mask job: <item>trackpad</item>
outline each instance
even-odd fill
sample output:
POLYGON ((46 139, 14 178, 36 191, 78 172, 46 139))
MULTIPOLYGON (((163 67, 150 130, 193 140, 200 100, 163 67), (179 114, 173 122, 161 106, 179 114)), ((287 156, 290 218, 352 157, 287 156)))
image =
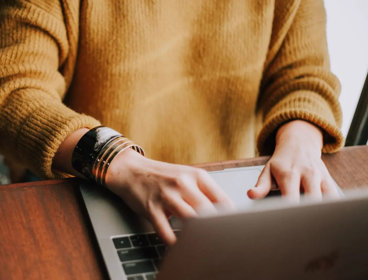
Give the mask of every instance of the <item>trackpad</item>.
POLYGON ((264 166, 243 167, 227 169, 213 172, 209 172, 214 179, 222 188, 229 196, 234 203, 236 207, 245 207, 250 206, 255 202, 247 196, 247 191, 255 185, 262 170, 264 166))

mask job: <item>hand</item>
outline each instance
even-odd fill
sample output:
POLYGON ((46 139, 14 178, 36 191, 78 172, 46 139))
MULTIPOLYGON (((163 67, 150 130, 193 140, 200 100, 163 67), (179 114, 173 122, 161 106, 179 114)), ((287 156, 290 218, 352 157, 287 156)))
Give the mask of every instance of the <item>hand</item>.
POLYGON ((275 183, 280 190, 281 194, 293 201, 299 201, 301 191, 316 199, 322 199, 322 194, 335 197, 339 196, 336 184, 330 175, 325 165, 321 159, 321 151, 323 143, 322 132, 315 126, 305 121, 300 120, 296 120, 287 123, 278 130, 276 137, 276 144, 274 152, 272 156, 265 166, 257 182, 255 187, 248 191, 249 198, 257 199, 265 197, 269 192, 275 183))
POLYGON ((228 197, 205 170, 188 166, 166 163, 152 160, 142 156, 133 150, 128 149, 115 157, 111 163, 107 172, 106 179, 106 184, 109 189, 121 197, 134 211, 150 220, 157 232, 166 243, 171 244, 175 242, 176 238, 169 224, 168 217, 174 215, 180 218, 191 217, 196 216, 198 212, 205 210, 210 211, 215 211, 214 203, 218 203, 228 208, 232 208, 232 203, 228 197))
MULTIPOLYGON (((172 164, 151 160, 130 149, 127 149, 116 156, 112 161, 108 169, 105 180, 107 187, 122 198, 133 210, 149 219, 160 236, 166 243, 171 244, 175 242, 176 238, 167 219, 172 215, 182 218, 195 216, 199 212, 205 210, 215 211, 214 203, 219 204, 226 208, 233 208, 232 203, 228 197, 205 170, 188 166, 172 164)), ((66 138, 61 144, 53 160, 53 169, 84 177, 72 167, 72 154, 75 147, 78 142, 89 129, 83 128, 75 131, 66 137, 66 138)))

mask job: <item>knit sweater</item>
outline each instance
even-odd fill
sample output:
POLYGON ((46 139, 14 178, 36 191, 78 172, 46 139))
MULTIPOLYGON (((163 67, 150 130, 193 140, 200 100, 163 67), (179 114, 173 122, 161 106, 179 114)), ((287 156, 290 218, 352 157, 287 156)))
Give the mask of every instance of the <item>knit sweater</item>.
POLYGON ((0 153, 17 160, 41 176, 52 177, 58 175, 52 168, 52 160, 60 144, 71 132, 83 127, 90 128, 100 124, 114 128, 144 148, 148 157, 169 162, 186 164, 253 157, 258 149, 260 154, 271 153, 274 147, 275 132, 284 123, 293 119, 304 119, 321 128, 324 134, 323 152, 335 152, 344 142, 339 128, 341 121, 341 112, 338 100, 339 84, 335 76, 330 72, 325 30, 325 11, 321 0, 296 1, 280 0, 241 0, 225 1, 203 0, 101 1, 87 0, 18 0, 0 2, 0 153))

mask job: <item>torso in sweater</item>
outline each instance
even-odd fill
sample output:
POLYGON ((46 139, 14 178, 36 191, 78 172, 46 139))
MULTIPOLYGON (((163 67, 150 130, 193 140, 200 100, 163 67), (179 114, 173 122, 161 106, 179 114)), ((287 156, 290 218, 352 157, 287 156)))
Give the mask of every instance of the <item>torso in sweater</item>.
POLYGON ((75 110, 94 116, 105 125, 115 128, 145 148, 147 155, 153 158, 165 161, 187 163, 222 160, 253 156, 255 151, 255 114, 257 97, 271 37, 274 8, 273 1, 163 1, 148 1, 144 4, 139 1, 107 1, 106 5, 95 5, 94 1, 83 1, 80 12, 80 21, 79 46, 73 81, 64 101, 75 110))

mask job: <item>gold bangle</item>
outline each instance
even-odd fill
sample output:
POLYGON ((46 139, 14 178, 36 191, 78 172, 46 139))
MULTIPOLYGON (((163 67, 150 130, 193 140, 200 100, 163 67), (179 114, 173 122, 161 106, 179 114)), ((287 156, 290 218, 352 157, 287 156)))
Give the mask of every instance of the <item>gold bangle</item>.
POLYGON ((111 152, 113 150, 119 145, 121 141, 121 137, 119 137, 114 139, 105 145, 100 151, 96 157, 96 159, 93 164, 92 168, 92 172, 93 178, 97 183, 98 181, 97 177, 98 178, 100 178, 101 174, 101 168, 104 164, 104 163, 111 152))
POLYGON ((97 183, 101 185, 105 185, 105 180, 108 169, 112 161, 118 154, 127 149, 131 148, 142 155, 144 155, 144 150, 139 146, 135 144, 128 139, 124 137, 119 137, 114 139, 108 143, 102 148, 95 161, 93 165, 92 172, 93 178, 97 183))

